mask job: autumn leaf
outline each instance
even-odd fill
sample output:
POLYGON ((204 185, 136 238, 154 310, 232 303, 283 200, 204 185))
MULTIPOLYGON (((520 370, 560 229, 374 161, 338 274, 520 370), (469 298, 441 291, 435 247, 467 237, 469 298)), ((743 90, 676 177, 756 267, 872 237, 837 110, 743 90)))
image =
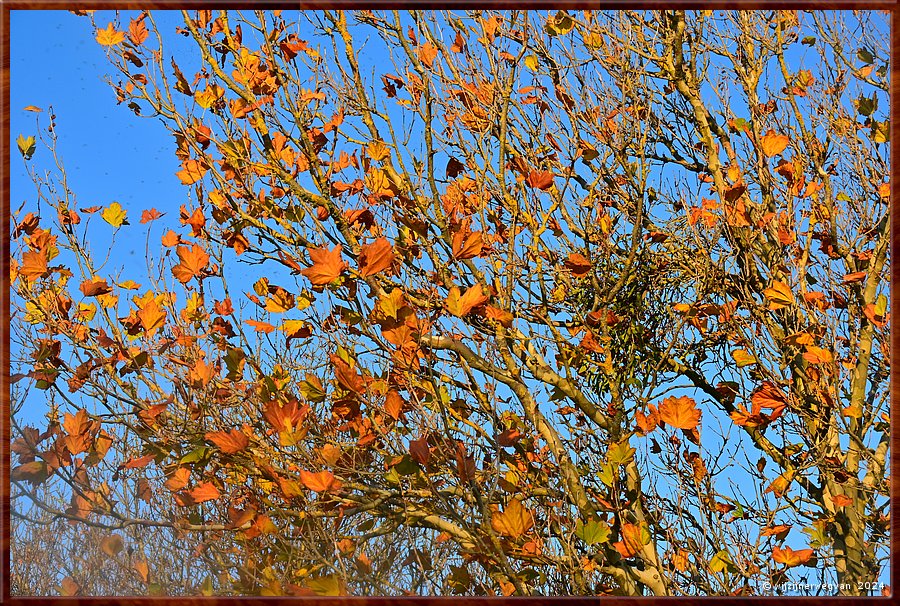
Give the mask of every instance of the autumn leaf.
POLYGON ((768 301, 768 309, 775 310, 792 305, 795 301, 793 294, 790 288, 786 283, 779 281, 774 281, 771 287, 764 290, 763 294, 768 301))
POLYGON ((179 495, 182 506, 194 505, 220 498, 222 493, 210 482, 203 482, 192 489, 179 495))
POLYGON ((175 471, 171 472, 167 480, 164 484, 166 488, 173 492, 179 491, 187 485, 190 477, 190 469, 186 467, 178 467, 175 471))
POLYGON ((112 289, 103 278, 95 277, 94 279, 83 281, 79 288, 82 293, 86 296, 101 296, 110 293, 112 289))
POLYGON ((302 470, 300 472, 300 479, 303 485, 309 489, 319 493, 330 492, 336 492, 341 489, 342 483, 336 478, 332 472, 325 470, 318 472, 313 472, 302 470))
POLYGON ((773 383, 769 381, 763 381, 759 388, 756 389, 751 396, 751 401, 754 407, 776 409, 787 404, 787 395, 773 383))
POLYGON ((244 321, 244 323, 254 328, 256 332, 260 332, 268 334, 275 330, 275 326, 266 322, 253 320, 252 319, 244 321))
POLYGON ((309 254, 310 258, 313 263, 310 267, 303 269, 300 273, 307 277, 314 286, 321 286, 329 284, 337 279, 348 266, 341 258, 342 245, 337 245, 334 249, 330 250, 323 248, 310 249, 309 254))
POLYGON ((696 428, 701 418, 701 411, 696 408, 696 404, 694 400, 687 396, 677 398, 673 397, 666 398, 659 406, 658 411, 659 417, 661 421, 674 428, 689 430, 696 428))
POLYGON ((649 543, 649 536, 645 537, 648 531, 641 525, 637 525, 629 523, 623 523, 621 529, 621 540, 613 544, 613 545, 623 558, 631 558, 642 550, 646 538, 649 543))
POLYGON ((384 403, 385 411, 395 420, 399 420, 402 414, 403 409, 406 403, 400 394, 395 390, 391 390, 386 394, 384 403))
POLYGON ((138 311, 137 315, 145 332, 148 337, 152 337, 158 329, 164 325, 166 317, 166 311, 160 307, 156 299, 151 299, 138 311))
POLYGON ((124 542, 121 536, 117 534, 112 534, 100 540, 100 547, 102 552, 111 558, 115 556, 124 549, 124 542))
POLYGON ((181 262, 171 269, 174 277, 184 284, 196 277, 201 277, 209 261, 210 257, 200 246, 193 244, 190 249, 185 246, 180 246, 175 250, 181 262))
POLYGON ((479 231, 466 233, 463 229, 455 233, 452 242, 452 249, 453 257, 460 260, 468 259, 476 257, 481 254, 483 247, 483 234, 479 231))
POLYGON ((539 171, 531 170, 525 182, 531 187, 542 190, 547 190, 553 186, 554 178, 553 174, 548 171, 539 171))
POLYGON ((532 527, 534 523, 533 515, 525 508, 520 499, 514 497, 507 505, 504 511, 500 512, 496 512, 492 515, 491 526, 498 534, 516 539, 528 532, 532 527))
POLYGON ((176 175, 184 185, 190 185, 200 181, 209 168, 206 165, 199 161, 194 159, 187 159, 182 162, 182 170, 177 172, 176 175))
POLYGON ((310 326, 305 320, 285 320, 279 328, 286 335, 287 339, 304 339, 309 337, 313 334, 310 326))
POLYGON ((564 264, 565 267, 571 272, 573 276, 579 278, 584 277, 590 274, 592 267, 591 262, 581 254, 573 251, 568 257, 564 264))
POLYGON ((417 48, 417 57, 429 68, 433 67, 434 60, 438 54, 438 50, 430 43, 427 42, 417 48))
POLYGON ((233 429, 228 432, 221 431, 211 432, 207 432, 204 437, 218 447, 224 454, 234 454, 243 450, 249 445, 249 438, 242 432, 236 429, 233 429))
POLYGON ((61 580, 59 590, 60 595, 68 597, 78 595, 81 591, 81 587, 71 576, 67 576, 61 580))
POLYGON ((468 289, 465 294, 460 295, 460 289, 455 286, 451 288, 446 301, 447 310, 452 314, 458 317, 463 317, 472 312, 472 310, 486 303, 490 299, 484 293, 481 285, 476 284, 468 289))
POLYGON ((161 242, 164 247, 170 248, 178 245, 181 241, 180 237, 174 230, 170 230, 161 238, 161 242))
POLYGON ((832 501, 836 507, 844 507, 852 504, 852 499, 847 496, 843 494, 837 494, 832 496, 832 501))
POLYGON ((747 351, 743 349, 738 349, 733 351, 732 352, 732 357, 735 361, 736 365, 740 368, 755 364, 757 361, 755 357, 747 351))
POLYGON ((843 276, 843 283, 848 284, 860 282, 864 280, 867 275, 867 271, 859 271, 857 272, 849 273, 843 276))
POLYGON ((335 378, 340 385, 349 391, 360 394, 365 390, 365 380, 342 359, 335 355, 331 355, 331 359, 334 369, 335 378))
POLYGON ((815 365, 833 362, 833 355, 829 350, 816 346, 807 346, 806 350, 803 355, 804 359, 811 364, 815 365))
POLYGON ((153 221, 165 215, 161 213, 156 209, 152 208, 143 211, 140 221, 141 224, 145 224, 153 221))
POLYGON ((789 136, 778 134, 773 130, 769 130, 760 140, 760 147, 764 155, 768 157, 771 157, 781 153, 785 150, 790 142, 789 136))
POLYGON ((103 210, 101 216, 107 223, 116 228, 118 228, 127 223, 126 219, 127 211, 124 210, 118 202, 113 202, 109 207, 103 210))
POLYGON ((22 263, 18 269, 18 273, 22 276, 30 280, 45 276, 49 270, 49 265, 46 251, 26 251, 22 257, 22 263))
POLYGON ((27 138, 20 134, 16 141, 19 150, 25 160, 29 160, 33 155, 36 149, 36 140, 34 136, 28 136, 27 138))
POLYGON ((381 237, 370 244, 362 246, 358 261, 360 274, 364 277, 367 277, 389 269, 394 262, 395 258, 392 246, 387 238, 381 237))
POLYGON ((764 493, 772 493, 779 498, 785 494, 792 481, 796 474, 796 472, 792 470, 788 470, 776 478, 764 491, 764 493))
POLYGON ((147 28, 144 22, 144 16, 130 21, 128 34, 134 45, 139 46, 143 44, 149 35, 147 28))
POLYGON ((805 564, 810 561, 814 553, 813 549, 806 549, 794 551, 789 546, 782 549, 774 545, 772 552, 773 561, 785 564, 786 568, 789 568, 805 564))
POLYGON ((106 29, 98 29, 96 37, 96 41, 103 46, 112 46, 117 45, 123 42, 125 37, 125 33, 116 30, 113 23, 109 23, 106 29))

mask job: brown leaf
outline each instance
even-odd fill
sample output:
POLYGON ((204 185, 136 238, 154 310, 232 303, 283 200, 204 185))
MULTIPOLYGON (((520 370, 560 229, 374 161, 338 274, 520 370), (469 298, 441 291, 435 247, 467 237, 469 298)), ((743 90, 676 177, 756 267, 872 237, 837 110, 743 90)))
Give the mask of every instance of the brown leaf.
POLYGON ((589 260, 579 253, 575 252, 570 254, 564 264, 565 267, 576 277, 582 277, 586 276, 590 273, 592 266, 591 262, 589 260))
POLYGON ((546 190, 553 186, 554 178, 553 173, 548 171, 539 171, 531 170, 525 182, 531 187, 542 190, 546 190))
POLYGON ((389 269, 393 263, 395 259, 393 248, 390 242, 385 237, 380 237, 370 244, 362 246, 358 260, 360 275, 367 277, 389 269))
POLYGON ((108 556, 114 558, 124 547, 124 542, 121 536, 117 534, 111 534, 101 540, 100 545, 101 551, 108 556))
POLYGON ((81 282, 80 289, 85 296, 101 296, 110 293, 112 289, 103 278, 92 278, 94 279, 81 282))

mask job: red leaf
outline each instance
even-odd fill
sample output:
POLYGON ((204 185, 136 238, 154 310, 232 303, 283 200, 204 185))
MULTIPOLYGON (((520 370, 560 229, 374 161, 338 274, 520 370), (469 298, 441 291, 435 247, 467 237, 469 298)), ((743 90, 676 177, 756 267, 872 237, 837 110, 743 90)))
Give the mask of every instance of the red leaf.
POLYGON ((526 182, 530 187, 542 190, 547 190, 553 185, 554 179, 553 174, 548 171, 537 171, 531 170, 526 182))

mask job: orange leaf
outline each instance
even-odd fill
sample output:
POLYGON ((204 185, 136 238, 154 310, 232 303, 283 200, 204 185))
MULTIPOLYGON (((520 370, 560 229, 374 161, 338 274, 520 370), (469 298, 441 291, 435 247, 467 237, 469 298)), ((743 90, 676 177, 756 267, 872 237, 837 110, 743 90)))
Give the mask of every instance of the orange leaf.
POLYGON ((803 355, 803 358, 811 364, 817 365, 818 364, 828 363, 833 361, 833 354, 829 351, 823 348, 816 346, 807 346, 806 351, 803 355))
POLYGON ((585 257, 579 253, 571 253, 564 264, 565 267, 570 270, 573 276, 580 278, 586 276, 590 273, 592 266, 591 262, 585 257))
POLYGON ((451 288, 446 301, 446 306, 448 310, 452 314, 459 317, 463 317, 467 315, 474 309, 487 302, 489 298, 484 293, 481 285, 476 284, 468 289, 465 294, 460 295, 460 289, 455 286, 451 288))
POLYGON ((162 245, 169 248, 173 247, 180 243, 180 237, 177 233, 172 230, 170 230, 162 237, 161 241, 162 245))
POLYGON ((343 360, 335 355, 331 355, 331 360, 334 367, 334 371, 335 377, 339 384, 350 391, 360 394, 365 390, 365 380, 343 360))
POLYGON ((867 271, 859 271, 857 272, 850 273, 843 276, 843 283, 847 284, 859 282, 864 280, 867 274, 867 271))
POLYGON ((773 383, 769 381, 764 381, 760 386, 751 396, 751 402, 755 408, 769 408, 774 409, 787 404, 787 395, 773 383))
POLYGON ((761 530, 760 536, 775 536, 780 540, 784 540, 788 533, 792 527, 791 525, 781 524, 779 525, 767 527, 761 530))
POLYGON ((774 281, 771 287, 764 290, 763 294, 769 302, 768 309, 775 310, 792 305, 795 300, 790 288, 786 283, 779 281, 774 281))
POLYGON ((95 279, 84 281, 80 286, 81 292, 86 296, 98 296, 110 293, 112 289, 107 283, 105 279, 99 278, 93 278, 95 279))
POLYGON ((852 499, 842 494, 837 494, 832 497, 832 500, 835 506, 840 507, 844 507, 849 505, 853 502, 852 499))
POLYGON ((498 534, 516 539, 525 534, 534 525, 533 515, 526 509, 518 498, 514 498, 507 505, 503 512, 495 512, 492 517, 491 526, 498 534))
POLYGON ((454 258, 462 260, 476 257, 481 254, 483 247, 483 241, 482 232, 471 232, 467 233, 463 230, 459 230, 454 236, 452 242, 452 250, 454 258))
POLYGON ((200 277, 209 262, 210 256, 199 246, 195 244, 189 249, 185 246, 180 246, 175 250, 181 262, 173 267, 172 272, 176 279, 185 284, 195 277, 200 277))
POLYGON ((674 428, 689 430, 696 428, 701 418, 701 411, 697 409, 695 401, 691 397, 684 396, 679 398, 670 397, 665 399, 658 407, 659 417, 661 421, 674 428))
POLYGON ((780 497, 784 495, 793 479, 796 473, 795 471, 789 470, 776 478, 767 488, 764 493, 772 492, 776 497, 780 497))
POLYGON ((210 482, 205 482, 182 494, 184 506, 199 504, 208 501, 218 499, 221 495, 220 491, 210 482))
POLYGON ((389 241, 385 237, 380 237, 370 244, 362 246, 358 261, 360 274, 365 277, 379 273, 390 268, 395 259, 393 248, 389 241))
POLYGON ((547 190, 553 185, 554 179, 553 174, 548 171, 537 171, 531 170, 526 180, 526 182, 530 187, 542 190, 547 190))
POLYGON ((98 43, 104 46, 112 46, 117 45, 124 41, 125 36, 124 32, 120 32, 116 30, 113 23, 109 23, 106 29, 99 29, 95 38, 98 43))
POLYGON ((760 140, 760 146, 762 151, 765 156, 770 157, 782 153, 787 147, 790 142, 789 136, 778 134, 773 130, 769 130, 760 140))
POLYGON ((170 475, 164 485, 169 490, 174 492, 180 490, 186 486, 189 480, 191 470, 186 467, 179 467, 170 475))
POLYGON ((394 420, 400 419, 405 402, 400 394, 394 390, 390 390, 386 395, 384 404, 385 410, 394 420))
POLYGON ((253 320, 246 320, 245 323, 251 326, 258 332, 262 332, 267 334, 273 332, 276 327, 271 324, 265 322, 253 320))
POLYGON ((152 337, 156 331, 164 325, 166 317, 166 311, 160 307, 155 299, 150 299, 147 303, 141 310, 136 313, 147 336, 152 337))
POLYGON ((182 170, 177 172, 176 175, 184 185, 190 185, 200 181, 209 168, 206 165, 199 161, 194 159, 188 159, 182 162, 182 170))
POLYGON ((621 530, 622 539, 613 545, 620 554, 625 558, 630 558, 640 552, 643 546, 642 535, 642 530, 640 526, 628 523, 623 523, 621 530))
POLYGON ((417 49, 417 55, 420 60, 427 65, 428 68, 432 68, 434 60, 438 53, 437 48, 427 42, 417 49))
POLYGON ((300 470, 300 476, 301 482, 309 489, 319 493, 326 492, 335 492, 340 490, 342 483, 336 478, 332 472, 325 470, 316 473, 304 470, 300 470))
POLYGON ((347 267, 347 263, 341 259, 342 246, 338 245, 330 251, 326 248, 309 249, 309 255, 313 264, 300 272, 308 278, 313 285, 319 286, 326 285, 336 280, 347 267))
POLYGON ((156 208, 152 208, 143 211, 141 216, 140 223, 143 224, 153 221, 163 216, 163 213, 160 213, 156 208))
POLYGON ((213 443, 223 452, 227 454, 233 454, 243 450, 249 445, 249 438, 243 433, 235 428, 228 432, 219 431, 206 433, 205 438, 213 443))
POLYGON ((19 274, 30 280, 43 276, 48 272, 49 268, 48 260, 45 251, 28 251, 23 254, 22 263, 18 270, 19 274))
POLYGON ((133 43, 137 46, 141 45, 148 37, 149 33, 144 22, 144 17, 136 19, 132 19, 129 25, 129 36, 133 43))
POLYGON ((773 560, 776 562, 783 563, 788 568, 808 563, 814 552, 812 549, 806 549, 794 551, 789 546, 782 549, 775 545, 772 552, 773 560))

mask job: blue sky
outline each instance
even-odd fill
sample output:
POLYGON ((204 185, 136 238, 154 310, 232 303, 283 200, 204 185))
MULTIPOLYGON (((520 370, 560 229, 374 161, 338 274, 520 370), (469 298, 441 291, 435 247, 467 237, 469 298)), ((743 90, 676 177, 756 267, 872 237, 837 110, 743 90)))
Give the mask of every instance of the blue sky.
MULTIPOLYGON (((133 228, 120 234, 112 267, 123 269, 126 275, 145 275, 145 226, 137 226, 142 210, 154 207, 168 215, 151 225, 150 251, 159 251, 159 236, 169 229, 178 227, 178 207, 187 202, 186 190, 174 174, 179 168, 173 139, 155 118, 137 118, 127 107, 117 105, 114 92, 103 80, 103 74, 111 71, 103 49, 94 39, 88 20, 65 11, 12 11, 10 22, 11 47, 10 144, 13 154, 11 165, 11 207, 14 212, 25 201, 30 211, 34 204, 34 187, 15 148, 14 138, 38 134, 34 113, 22 110, 27 106, 37 106, 45 111, 39 115, 42 129, 48 125, 48 107, 53 106, 59 137, 58 151, 67 171, 69 186, 76 194, 79 207, 99 205, 105 207, 116 200, 126 209, 133 228)), ((44 412, 40 395, 34 393, 23 416, 26 421, 37 419, 44 412)), ((53 165, 46 148, 40 144, 31 165, 45 168, 53 165)), ((100 24, 106 24, 111 18, 101 13, 96 20, 100 24)), ((797 528, 791 538, 805 540, 797 528)), ((97 233, 108 238, 109 229, 98 229, 97 233)), ((162 30, 170 34, 171 28, 162 23, 162 30)), ((177 47, 178 38, 169 43, 177 47)), ((104 243, 97 241, 101 251, 104 243)))

